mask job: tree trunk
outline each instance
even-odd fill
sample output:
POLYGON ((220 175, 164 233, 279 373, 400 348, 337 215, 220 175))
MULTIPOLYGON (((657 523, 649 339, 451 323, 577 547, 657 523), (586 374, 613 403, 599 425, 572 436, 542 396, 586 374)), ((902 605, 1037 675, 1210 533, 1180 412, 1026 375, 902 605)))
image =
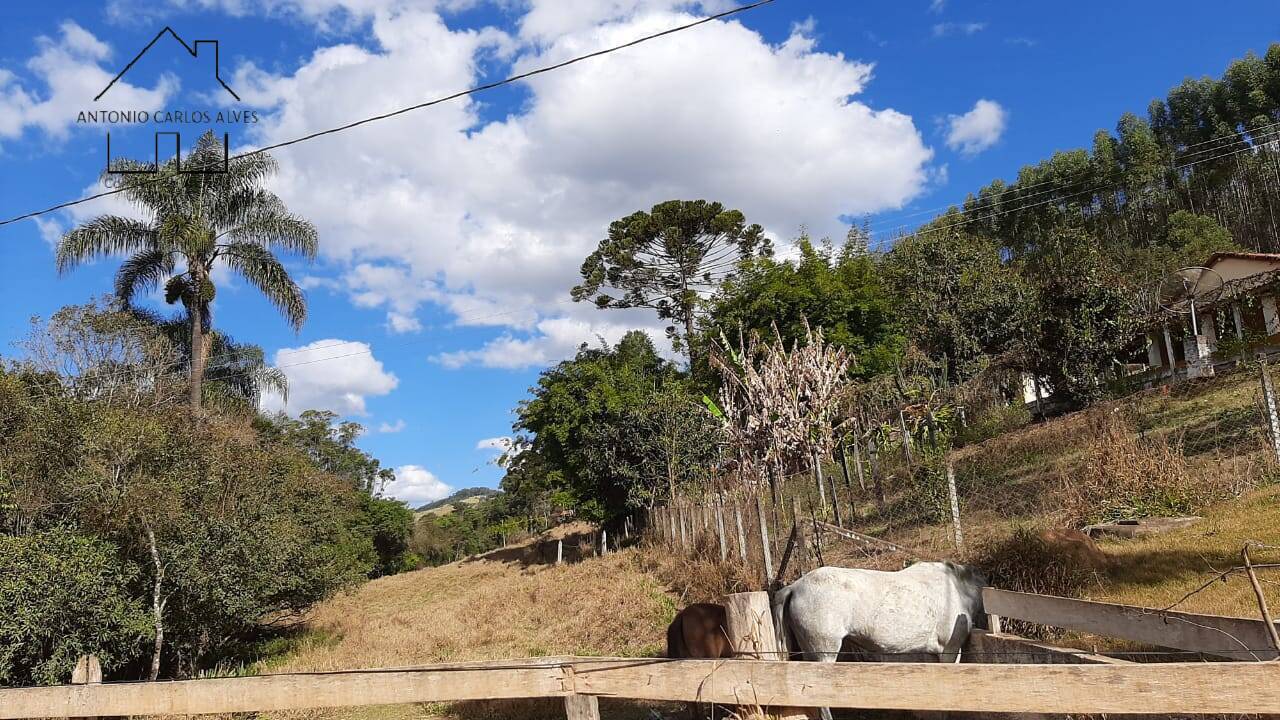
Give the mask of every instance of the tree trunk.
POLYGON ((199 303, 193 302, 188 311, 190 317, 191 351, 191 357, 189 383, 190 397, 189 401, 192 409, 197 411, 201 408, 202 392, 202 382, 206 364, 204 334, 202 320, 202 313, 199 303))
POLYGON ((159 674, 164 640, 164 634, 163 615, 165 603, 161 594, 164 575, 164 566, 161 561, 153 529, 147 524, 145 529, 152 559, 155 567, 155 572, 152 596, 152 610, 155 635, 149 677, 151 681, 157 680, 159 674))

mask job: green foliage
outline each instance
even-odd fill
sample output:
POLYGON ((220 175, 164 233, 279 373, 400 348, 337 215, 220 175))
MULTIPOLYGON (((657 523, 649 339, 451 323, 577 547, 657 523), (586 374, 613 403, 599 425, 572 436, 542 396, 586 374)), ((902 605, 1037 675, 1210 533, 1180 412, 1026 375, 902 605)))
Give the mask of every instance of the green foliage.
MULTIPOLYGON (((5 536, 32 543, 37 552, 62 553, 47 534, 61 527, 117 551, 104 561, 109 576, 118 578, 129 604, 146 608, 147 635, 164 626, 161 673, 187 676, 267 632, 297 624, 311 606, 335 592, 402 565, 408 510, 398 503, 373 498, 351 478, 328 471, 267 421, 255 427, 238 416, 193 419, 186 408, 173 403, 151 406, 117 405, 102 399, 86 399, 65 390, 57 376, 23 369, 0 373, 0 526, 5 536)), ((119 648, 109 651, 105 673, 122 678, 147 659, 119 648)))
POLYGON ((591 348, 583 346, 575 357, 543 372, 529 399, 521 403, 514 428, 519 438, 502 485, 517 507, 549 506, 567 500, 580 516, 597 520, 609 520, 651 503, 661 489, 706 472, 714 458, 716 423, 672 364, 659 358, 648 336, 632 330, 614 347, 591 348))
POLYGON ((58 527, 32 535, 17 537, 0 535, 0 685, 56 684, 68 682, 78 656, 95 653, 107 667, 115 667, 136 657, 152 629, 141 602, 129 593, 138 576, 138 567, 120 559, 118 547, 99 539, 79 535, 58 527))
POLYGON ((1028 305, 1035 292, 1017 271, 1003 261, 998 244, 981 236, 943 229, 960 218, 954 213, 943 216, 917 234, 900 239, 882 261, 882 270, 897 302, 897 313, 908 336, 933 358, 945 357, 956 379, 967 379, 982 367, 984 357, 1008 352, 1024 334, 1028 320, 1028 305))
POLYGON ((872 257, 857 243, 848 243, 837 250, 828 243, 816 247, 807 237, 800 237, 797 260, 777 260, 767 257, 745 262, 739 274, 726 280, 710 303, 709 323, 713 333, 757 332, 763 337, 772 337, 775 325, 787 348, 807 338, 806 320, 812 329, 822 329, 827 342, 848 349, 855 357, 855 375, 872 376, 890 371, 901 356, 905 342, 894 322, 894 303, 872 257))
POLYGON ((673 200, 657 204, 649 211, 639 211, 611 223, 607 236, 581 266, 582 283, 570 291, 574 301, 590 300, 599 308, 654 308, 660 318, 673 321, 667 332, 678 348, 693 341, 696 330, 696 318, 701 304, 700 293, 711 292, 725 277, 731 277, 738 260, 769 254, 772 248, 760 225, 748 225, 741 211, 728 210, 717 202, 673 200))

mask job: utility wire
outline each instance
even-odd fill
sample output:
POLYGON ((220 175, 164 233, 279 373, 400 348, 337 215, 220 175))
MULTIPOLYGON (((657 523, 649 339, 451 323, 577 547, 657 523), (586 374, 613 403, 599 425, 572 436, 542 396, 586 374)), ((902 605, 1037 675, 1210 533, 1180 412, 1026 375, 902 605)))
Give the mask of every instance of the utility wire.
MULTIPOLYGON (((1023 211, 1115 187, 1106 184, 1032 203, 1027 203, 974 217, 965 217, 940 227, 905 234, 909 237, 921 237, 1011 213, 1023 211)), ((149 370, 163 371, 184 367, 185 361, 177 363, 140 365, 118 371, 94 375, 94 379, 113 379, 133 375, 140 376, 149 370)), ((358 351, 271 366, 280 369, 372 354, 372 347, 358 351)), ((237 361, 245 357, 242 353, 229 352, 210 356, 205 370, 214 370, 232 366, 237 361), (216 361, 227 361, 220 365, 216 361)), ((1174 167, 1175 170, 1233 155, 1257 147, 1251 147, 1229 151, 1174 167)), ((361 339, 327 344, 316 348, 295 349, 286 351, 291 354, 365 343, 361 339)), ((498 317, 523 312, 526 308, 517 308, 476 318, 462 317, 458 319, 482 319, 498 317)), ((874 243, 869 243, 869 249, 876 250, 894 241, 898 238, 890 238, 874 243)), ((389 345, 402 345, 421 341, 414 339, 403 343, 390 343, 389 345)))
MULTIPOLYGON (((309 141, 321 137, 341 132, 510 84, 585 61, 610 54, 660 38, 678 33, 708 23, 746 12, 773 2, 775 0, 759 0, 718 13, 709 15, 688 23, 644 36, 628 42, 506 77, 500 80, 480 85, 445 96, 377 115, 371 116, 342 125, 272 144, 235 155, 230 160, 241 159, 309 141)), ((122 192, 127 188, 118 188, 100 192, 77 199, 56 204, 44 209, 26 213, 0 221, 1 226, 32 218, 122 192)))

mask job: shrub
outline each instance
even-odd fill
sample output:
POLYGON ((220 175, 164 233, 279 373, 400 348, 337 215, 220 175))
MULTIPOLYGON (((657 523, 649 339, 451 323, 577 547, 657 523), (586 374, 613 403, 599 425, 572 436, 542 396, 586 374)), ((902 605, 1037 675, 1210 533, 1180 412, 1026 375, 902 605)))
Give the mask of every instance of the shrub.
POLYGON ((1006 406, 995 405, 985 410, 970 421, 967 427, 961 428, 957 435, 957 446, 976 443, 1008 433, 1025 426, 1031 422, 1030 412, 1025 404, 1014 403, 1006 406))
POLYGON ((22 537, 0 536, 0 685, 55 684, 68 681, 79 655, 96 654, 108 672, 138 657, 143 640, 152 633, 150 621, 141 602, 129 596, 129 585, 138 575, 136 566, 121 562, 116 547, 105 541, 59 529, 22 537))
POLYGON ((1142 438, 1133 432, 1132 424, 1123 407, 1102 408, 1090 414, 1088 422, 1092 432, 1085 464, 1079 475, 1063 478, 1063 511, 1067 522, 1077 524, 1189 513, 1230 493, 1206 474, 1194 473, 1188 465, 1178 439, 1142 438))

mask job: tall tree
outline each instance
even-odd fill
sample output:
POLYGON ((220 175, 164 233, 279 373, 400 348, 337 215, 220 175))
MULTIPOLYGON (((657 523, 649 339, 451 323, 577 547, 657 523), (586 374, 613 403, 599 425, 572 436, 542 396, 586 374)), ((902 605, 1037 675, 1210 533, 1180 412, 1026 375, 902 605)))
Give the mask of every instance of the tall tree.
POLYGON ((760 258, 744 263, 739 275, 725 282, 717 295, 710 302, 709 322, 713 336, 721 331, 733 336, 740 330, 771 338, 775 328, 787 347, 806 342, 812 328, 821 328, 828 343, 847 348, 854 357, 854 374, 867 377, 892 370, 906 342, 898 330, 892 298, 860 232, 851 232, 847 243, 838 250, 827 243, 815 246, 807 237, 800 237, 798 258, 785 260, 760 258))
POLYGON ((683 347, 692 362, 697 315, 703 298, 734 273, 741 259, 771 254, 771 245, 758 224, 748 225, 740 210, 727 210, 718 202, 673 200, 657 204, 648 212, 639 211, 610 224, 608 235, 581 265, 582 282, 570 291, 574 301, 592 300, 599 308, 654 308, 661 319, 674 321, 667 331, 677 348, 683 347))
MULTIPOLYGON (((272 250, 280 249, 314 259, 318 236, 312 224, 288 212, 281 199, 261 186, 264 179, 276 170, 276 162, 265 153, 239 158, 223 167, 222 147, 211 131, 200 137, 181 171, 175 159, 150 173, 123 175, 123 196, 145 215, 142 219, 105 214, 66 233, 58 246, 56 264, 60 273, 68 272, 82 262, 102 256, 127 254, 115 277, 115 294, 128 305, 141 292, 149 291, 164 283, 166 302, 183 304, 190 330, 189 394, 191 407, 200 409, 209 345, 206 335, 211 326, 210 306, 216 293, 212 272, 219 263, 237 273, 263 293, 297 330, 306 318, 305 296, 272 250)), ((126 162, 124 169, 146 169, 144 163, 126 162)))

